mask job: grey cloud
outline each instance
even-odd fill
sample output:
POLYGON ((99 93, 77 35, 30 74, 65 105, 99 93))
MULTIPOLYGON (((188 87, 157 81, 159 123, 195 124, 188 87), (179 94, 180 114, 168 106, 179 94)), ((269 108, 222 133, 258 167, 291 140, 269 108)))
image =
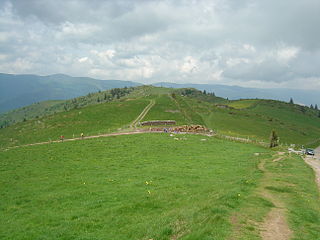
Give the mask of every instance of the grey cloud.
POLYGON ((320 59, 320 29, 317 25, 320 21, 320 2, 316 0, 295 1, 289 0, 278 1, 274 0, 264 1, 242 0, 199 0, 191 1, 179 0, 175 1, 145 0, 136 1, 126 0, 119 1, 111 0, 106 1, 64 0, 8 0, 0 9, 0 71, 5 72, 50 74, 60 72, 78 76, 82 75, 103 78, 121 78, 125 80, 141 80, 141 74, 144 82, 167 81, 181 81, 215 83, 246 83, 252 81, 280 84, 306 78, 320 79, 320 71, 317 65, 320 59), (187 71, 189 65, 184 62, 191 58, 195 67, 193 71, 187 71), (107 57, 103 54, 107 51, 114 51, 114 55, 107 57))

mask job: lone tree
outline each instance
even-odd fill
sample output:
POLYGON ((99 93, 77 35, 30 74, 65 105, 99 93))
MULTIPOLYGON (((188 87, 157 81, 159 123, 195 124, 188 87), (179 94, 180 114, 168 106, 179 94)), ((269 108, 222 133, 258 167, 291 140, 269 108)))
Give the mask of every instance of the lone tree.
POLYGON ((294 104, 293 99, 291 97, 289 103, 292 104, 294 104))
POLYGON ((316 103, 314 109, 317 110, 318 110, 318 107, 316 103))
POLYGON ((278 137, 276 132, 274 131, 276 130, 272 130, 270 137, 270 148, 272 148, 278 146, 279 137, 278 137))

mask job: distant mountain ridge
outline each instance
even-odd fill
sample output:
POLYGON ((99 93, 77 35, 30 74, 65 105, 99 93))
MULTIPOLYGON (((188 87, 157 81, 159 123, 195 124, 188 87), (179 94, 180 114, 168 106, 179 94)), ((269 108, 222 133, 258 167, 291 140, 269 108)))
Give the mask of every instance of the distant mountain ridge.
MULTIPOLYGON (((74 77, 62 74, 57 74, 46 76, 30 75, 26 74, 22 75, 8 74, 0 73, 0 114, 11 110, 29 105, 37 102, 51 100, 65 100, 85 95, 91 92, 101 91, 109 89, 144 85, 138 82, 115 80, 102 80, 86 77, 74 77)), ((270 89, 248 88, 236 86, 232 86, 212 84, 181 84, 165 82, 151 84, 157 86, 161 86, 171 88, 195 88, 202 91, 213 92, 218 96, 233 100, 238 99, 255 98, 279 100, 288 102, 290 98, 293 98, 294 102, 298 104, 303 104, 308 106, 317 104, 320 108, 320 90, 279 89, 270 89)))
POLYGON ((2 113, 17 108, 29 105, 37 102, 49 100, 63 100, 85 95, 91 92, 95 92, 115 88, 121 88, 126 86, 128 87, 141 85, 140 83, 128 81, 114 80, 100 80, 87 77, 73 77, 62 74, 56 74, 47 76, 29 75, 17 75, 0 73, 0 113, 2 113))
POLYGON ((172 88, 195 88, 202 91, 205 90, 208 92, 214 92, 216 96, 227 98, 231 100, 253 98, 278 100, 288 102, 293 97, 294 102, 298 104, 302 104, 308 106, 317 104, 320 108, 320 90, 310 90, 288 89, 284 89, 278 88, 272 89, 250 88, 241 87, 237 86, 233 86, 213 84, 181 84, 165 82, 160 82, 151 85, 172 88))

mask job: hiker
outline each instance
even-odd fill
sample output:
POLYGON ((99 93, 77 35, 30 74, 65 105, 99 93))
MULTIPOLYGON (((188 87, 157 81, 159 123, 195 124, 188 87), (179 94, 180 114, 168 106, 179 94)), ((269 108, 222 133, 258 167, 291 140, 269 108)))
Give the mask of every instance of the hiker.
POLYGON ((84 133, 81 133, 81 139, 84 139, 84 133))
POLYGON ((64 136, 62 134, 60 137, 61 142, 65 141, 64 140, 64 136))

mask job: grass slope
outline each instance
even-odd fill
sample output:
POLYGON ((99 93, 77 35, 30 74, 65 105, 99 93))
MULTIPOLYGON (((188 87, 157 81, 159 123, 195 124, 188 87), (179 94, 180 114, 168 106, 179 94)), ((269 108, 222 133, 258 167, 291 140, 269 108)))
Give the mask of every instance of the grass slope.
MULTIPOLYGON (((120 95, 112 93, 112 91, 102 92, 58 103, 59 107, 63 112, 50 116, 17 124, 4 129, 0 129, 0 135, 4 136, 0 142, 1 146, 7 146, 12 137, 13 141, 10 145, 20 144, 22 138, 28 137, 28 142, 34 142, 43 139, 55 138, 61 134, 69 136, 83 132, 87 134, 104 132, 111 127, 105 127, 106 116, 103 112, 99 113, 92 112, 105 111, 104 108, 98 107, 102 102, 111 108, 107 112, 107 116, 113 116, 111 122, 119 114, 119 119, 127 118, 125 111, 131 108, 117 108, 119 102, 124 102, 128 100, 148 102, 154 100, 155 104, 142 121, 151 120, 177 120, 177 125, 192 124, 201 124, 213 129, 220 134, 225 135, 248 137, 254 140, 268 142, 271 130, 276 130, 280 138, 280 144, 296 144, 314 147, 320 144, 320 120, 316 111, 309 108, 277 101, 252 99, 246 100, 230 101, 200 92, 194 89, 177 89, 159 88, 147 86, 123 89, 120 95), (69 112, 82 112, 82 108, 90 112, 96 118, 79 125, 77 121, 79 117, 72 116, 69 120, 69 112), (55 118, 60 124, 50 124, 50 135, 41 122, 50 121, 55 118), (66 115, 66 126, 64 126, 62 115, 66 115), (70 120, 75 121, 75 125, 71 127, 70 120), (63 109, 72 109, 67 112, 63 109)), ((139 115, 139 111, 129 111, 131 121, 139 115)), ((124 124, 129 124, 129 118, 116 126, 120 127, 124 124)), ((112 127, 113 131, 118 128, 112 127)))
POLYGON ((28 119, 34 119, 43 116, 52 114, 63 109, 63 107, 60 108, 61 103, 66 102, 62 100, 54 100, 52 101, 45 101, 36 103, 28 106, 13 110, 9 112, 2 114, 0 114, 0 125, 7 126, 12 124, 15 123, 24 121, 28 119))
POLYGON ((260 240, 260 229, 259 229, 270 208, 277 208, 281 207, 286 209, 286 216, 289 226, 293 233, 292 240, 315 240, 320 239, 320 208, 319 203, 320 197, 318 189, 315 183, 315 178, 313 170, 304 163, 303 159, 299 156, 288 154, 282 157, 276 156, 272 158, 265 157, 264 175, 255 191, 248 198, 246 202, 237 210, 232 218, 235 222, 234 229, 231 239, 241 239, 260 240), (269 196, 269 200, 261 196, 265 196, 263 195, 269 196), (279 158, 278 162, 271 160, 279 158), (275 203, 274 205, 270 200, 270 197, 275 203), (282 206, 276 205, 280 202, 282 206))
POLYGON ((315 240, 320 238, 320 217, 319 196, 312 171, 300 157, 285 155, 281 160, 274 162, 274 152, 254 145, 237 143, 197 135, 177 135, 178 141, 166 134, 145 134, 137 135, 121 136, 19 148, 0 153, 0 190, 2 194, 0 213, 0 239, 150 239, 165 240, 174 239, 191 240, 214 239, 260 239, 260 228, 267 214, 275 205, 261 193, 267 191, 283 202, 288 210, 287 218, 293 233, 293 239, 315 240), (259 169, 258 164, 262 161, 266 162, 264 170, 259 169))
POLYGON ((84 77, 73 77, 61 74, 56 74, 47 76, 29 75, 17 75, 0 73, 0 113, 41 101, 52 100, 68 99, 80 96, 85 95, 91 92, 95 92, 99 90, 103 90, 122 87, 128 87, 141 85, 140 83, 130 82, 131 81, 108 80, 100 80, 84 77))
POLYGON ((156 97, 155 99, 156 103, 148 113, 143 120, 145 121, 152 120, 176 120, 177 124, 180 125, 187 124, 188 120, 174 100, 170 97, 171 96, 167 94, 165 95, 161 95, 156 97))
POLYGON ((34 104, 24 107, 13 110, 6 113, 0 114, 0 127, 7 127, 15 123, 21 122, 27 120, 32 120, 41 117, 52 115, 56 113, 69 111, 69 110, 82 108, 87 106, 99 104, 108 102, 117 101, 127 95, 133 91, 138 91, 139 87, 135 88, 131 87, 129 88, 124 88, 120 89, 118 88, 105 91, 101 91, 94 93, 90 93, 85 96, 77 97, 72 99, 66 100, 46 101, 42 102, 38 102, 34 104))
POLYGON ((254 152, 268 152, 268 150, 255 146, 224 141, 212 138, 197 136, 188 135, 177 141, 165 134, 145 134, 141 135, 121 136, 107 138, 20 148, 0 153, 1 163, 0 187, 2 195, 0 213, 0 239, 156 239, 224 239, 229 235, 232 228, 228 218, 242 205, 253 190, 261 177, 261 172, 256 168, 259 161, 254 152))
POLYGON ((4 147, 5 146, 17 145, 58 139, 60 135, 64 135, 67 138, 72 138, 74 134, 78 138, 82 132, 87 136, 114 131, 116 131, 120 128, 127 126, 137 117, 144 108, 148 105, 149 101, 142 99, 132 100, 97 104, 79 109, 74 109, 70 111, 55 114, 51 116, 20 123, 1 130, 0 146, 4 147))
POLYGON ((320 118, 317 116, 316 111, 296 105, 288 104, 283 102, 267 100, 241 100, 229 102, 222 105, 217 104, 213 105, 190 98, 184 97, 183 99, 192 107, 193 111, 200 115, 207 126, 222 134, 245 137, 257 140, 262 140, 268 142, 271 130, 276 130, 280 138, 280 142, 284 144, 293 144, 308 145, 312 144, 315 146, 320 144, 320 118), (226 104, 231 106, 226 108, 226 104))

